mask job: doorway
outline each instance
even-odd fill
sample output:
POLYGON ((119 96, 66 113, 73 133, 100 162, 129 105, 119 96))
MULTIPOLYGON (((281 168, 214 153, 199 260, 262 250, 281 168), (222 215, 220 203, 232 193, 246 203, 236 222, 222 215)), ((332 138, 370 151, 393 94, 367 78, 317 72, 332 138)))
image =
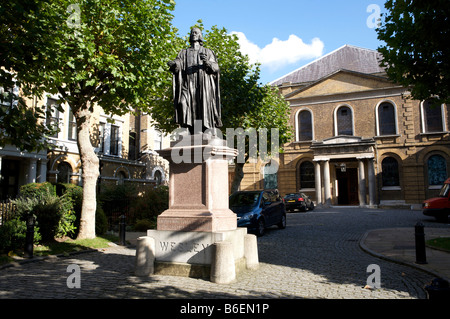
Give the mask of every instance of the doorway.
POLYGON ((344 171, 337 167, 336 172, 336 178, 338 186, 337 185, 338 191, 338 205, 359 205, 358 190, 358 181, 357 168, 348 168, 344 171))

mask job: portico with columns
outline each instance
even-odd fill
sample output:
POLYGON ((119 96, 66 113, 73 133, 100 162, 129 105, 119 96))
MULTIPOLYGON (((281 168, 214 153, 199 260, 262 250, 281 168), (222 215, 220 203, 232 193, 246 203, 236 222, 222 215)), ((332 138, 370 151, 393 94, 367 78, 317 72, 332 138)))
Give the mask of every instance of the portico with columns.
POLYGON ((374 151, 375 141, 371 138, 367 139, 353 136, 339 136, 312 143, 311 148, 314 152, 313 164, 314 162, 315 183, 316 201, 317 205, 329 206, 334 205, 345 205, 365 207, 376 207, 376 184, 374 160, 375 156, 374 151))

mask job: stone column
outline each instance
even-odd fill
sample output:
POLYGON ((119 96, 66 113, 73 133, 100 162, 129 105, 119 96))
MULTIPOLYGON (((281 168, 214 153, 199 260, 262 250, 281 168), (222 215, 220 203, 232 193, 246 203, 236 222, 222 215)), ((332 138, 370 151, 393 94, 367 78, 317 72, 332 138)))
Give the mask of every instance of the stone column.
POLYGON ((366 193, 365 178, 364 163, 364 159, 358 158, 358 177, 359 193, 358 191, 360 207, 361 206, 365 206, 366 204, 366 193))
POLYGON ((322 204, 322 194, 321 175, 321 166, 320 161, 314 161, 315 175, 315 180, 316 198, 317 205, 322 204))
POLYGON ((370 207, 374 207, 375 205, 375 179, 374 162, 374 158, 369 158, 368 161, 368 172, 369 192, 369 205, 370 207))
POLYGON ((28 173, 28 178, 27 182, 30 183, 34 183, 36 182, 37 170, 37 160, 35 159, 31 159, 29 160, 28 173))
POLYGON ((327 205, 331 205, 331 193, 330 180, 330 176, 329 159, 325 160, 324 163, 323 167, 324 173, 324 204, 327 205))
POLYGON ((47 160, 45 159, 39 161, 39 169, 38 182, 41 183, 46 182, 47 166, 47 160))

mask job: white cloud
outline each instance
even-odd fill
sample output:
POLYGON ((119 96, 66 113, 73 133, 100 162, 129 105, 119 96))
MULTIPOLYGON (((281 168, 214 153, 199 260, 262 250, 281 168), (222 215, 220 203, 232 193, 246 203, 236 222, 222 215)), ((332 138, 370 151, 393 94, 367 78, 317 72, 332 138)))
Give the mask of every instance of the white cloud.
POLYGON ((239 38, 238 42, 241 48, 241 52, 248 55, 251 63, 259 62, 263 66, 267 67, 274 71, 290 64, 293 64, 303 59, 310 59, 322 56, 324 47, 324 43, 318 38, 312 39, 311 44, 305 44, 302 39, 295 35, 290 35, 288 39, 284 41, 274 37, 271 43, 262 48, 248 40, 244 33, 240 32, 231 32, 231 34, 236 34, 239 38))

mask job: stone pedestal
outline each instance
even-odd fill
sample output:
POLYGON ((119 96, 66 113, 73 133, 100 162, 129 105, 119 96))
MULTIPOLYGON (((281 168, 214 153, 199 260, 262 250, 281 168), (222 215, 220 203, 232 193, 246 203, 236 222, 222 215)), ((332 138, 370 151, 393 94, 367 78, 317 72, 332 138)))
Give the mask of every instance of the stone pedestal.
MULTIPOLYGON (((154 274, 161 275, 172 275, 209 278, 214 282, 224 284, 234 281, 239 271, 246 268, 256 269, 257 259, 256 237, 249 241, 246 228, 237 228, 237 217, 229 208, 228 199, 229 195, 228 170, 228 164, 230 160, 237 156, 237 151, 226 146, 226 141, 209 135, 197 134, 184 136, 178 140, 171 143, 170 148, 159 151, 160 155, 168 161, 170 166, 169 191, 169 208, 158 217, 156 230, 148 230, 147 236, 155 241, 153 255, 147 252, 148 255, 154 256, 154 274), (248 256, 250 263, 246 262, 248 256)), ((149 272, 147 266, 137 250, 137 257, 143 270, 136 268, 136 274, 149 272)))
POLYGON ((158 153, 169 162, 170 175, 169 180, 169 208, 158 217, 157 224, 157 230, 184 231, 217 232, 234 230, 237 226, 236 216, 228 207, 228 161, 237 156, 237 151, 226 146, 226 141, 204 134, 187 135, 181 139, 172 143, 171 147, 158 153))

